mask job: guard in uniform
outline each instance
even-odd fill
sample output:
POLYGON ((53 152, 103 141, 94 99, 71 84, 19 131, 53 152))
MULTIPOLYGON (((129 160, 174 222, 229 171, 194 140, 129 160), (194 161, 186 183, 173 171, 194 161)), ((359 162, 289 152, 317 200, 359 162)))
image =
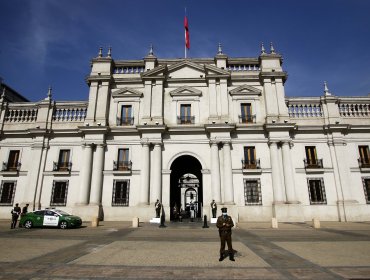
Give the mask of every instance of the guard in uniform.
POLYGON ((217 210, 217 205, 215 201, 216 200, 212 200, 211 204, 210 204, 212 211, 212 218, 216 218, 217 210))
POLYGON ((160 216, 161 206, 162 206, 158 199, 157 200, 155 204, 156 218, 159 218, 160 216))
POLYGON ((234 256, 234 251, 232 247, 231 230, 234 225, 233 221, 231 217, 227 215, 227 208, 223 207, 225 208, 221 208, 222 214, 222 215, 218 217, 216 225, 219 230, 219 234, 221 243, 220 252, 220 256, 219 261, 223 261, 225 257, 225 242, 227 243, 228 249, 229 258, 231 261, 235 261, 234 256))
POLYGON ((16 227, 17 221, 19 216, 21 212, 21 208, 18 205, 20 204, 16 203, 15 206, 11 212, 12 216, 11 229, 17 228, 16 227))

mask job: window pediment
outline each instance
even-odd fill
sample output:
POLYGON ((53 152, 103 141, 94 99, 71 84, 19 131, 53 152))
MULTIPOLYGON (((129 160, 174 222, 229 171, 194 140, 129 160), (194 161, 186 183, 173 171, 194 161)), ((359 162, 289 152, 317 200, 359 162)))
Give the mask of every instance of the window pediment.
POLYGON ((261 95, 262 91, 254 87, 247 85, 243 85, 229 91, 230 95, 234 96, 235 95, 247 96, 256 95, 261 95))
POLYGON ((169 91, 170 96, 200 96, 202 95, 202 91, 192 87, 186 86, 182 86, 170 92, 169 91))
POLYGON ((119 89, 112 93, 112 97, 142 97, 143 95, 143 93, 137 90, 130 88, 124 87, 126 88, 119 89))

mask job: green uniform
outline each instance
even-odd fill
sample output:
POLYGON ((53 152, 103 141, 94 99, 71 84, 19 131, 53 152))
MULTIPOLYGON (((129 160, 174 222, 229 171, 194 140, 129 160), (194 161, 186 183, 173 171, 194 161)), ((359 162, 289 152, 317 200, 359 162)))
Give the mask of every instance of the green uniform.
POLYGON ((232 241, 231 236, 232 232, 231 230, 234 225, 233 221, 231 217, 227 215, 225 216, 222 215, 218 217, 217 223, 216 225, 219 230, 219 234, 221 243, 220 252, 220 256, 224 256, 225 250, 225 242, 227 243, 228 247, 229 256, 233 257, 233 253, 234 253, 232 246, 232 241))

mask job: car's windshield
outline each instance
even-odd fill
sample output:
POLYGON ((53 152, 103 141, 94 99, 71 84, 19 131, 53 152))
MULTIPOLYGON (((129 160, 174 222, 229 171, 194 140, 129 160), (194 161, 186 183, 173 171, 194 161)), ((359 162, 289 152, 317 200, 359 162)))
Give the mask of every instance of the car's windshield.
POLYGON ((68 213, 61 210, 55 210, 53 211, 61 215, 66 216, 70 216, 72 215, 68 213))

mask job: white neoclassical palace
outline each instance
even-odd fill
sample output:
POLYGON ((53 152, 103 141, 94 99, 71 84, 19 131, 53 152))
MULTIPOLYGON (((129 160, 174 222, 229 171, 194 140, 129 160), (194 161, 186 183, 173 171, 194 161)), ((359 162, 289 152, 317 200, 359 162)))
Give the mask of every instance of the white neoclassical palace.
POLYGON ((213 199, 218 203, 218 214, 222 206, 226 206, 236 221, 270 221, 272 217, 280 221, 304 221, 316 218, 328 221, 370 221, 370 96, 339 97, 329 92, 326 83, 321 97, 285 97, 284 85, 288 76, 282 67, 282 58, 273 48, 267 53, 263 47, 260 56, 251 58, 232 58, 223 53, 220 45, 214 58, 158 59, 151 50, 143 60, 113 60, 110 48, 106 57, 101 52, 92 61, 91 72, 86 81, 89 87, 89 100, 80 102, 53 101, 50 89, 46 98, 38 102, 7 102, 3 95, 0 101, 0 157, 2 164, 0 175, 0 218, 9 218, 11 209, 16 202, 22 205, 29 203, 31 210, 48 207, 60 208, 89 220, 96 215, 105 220, 130 220, 137 216, 142 221, 148 221, 155 215, 154 204, 158 198, 162 202, 167 221, 173 218, 172 211, 175 205, 186 214, 192 201, 195 205, 195 212, 198 217, 211 214, 210 204, 213 199))

